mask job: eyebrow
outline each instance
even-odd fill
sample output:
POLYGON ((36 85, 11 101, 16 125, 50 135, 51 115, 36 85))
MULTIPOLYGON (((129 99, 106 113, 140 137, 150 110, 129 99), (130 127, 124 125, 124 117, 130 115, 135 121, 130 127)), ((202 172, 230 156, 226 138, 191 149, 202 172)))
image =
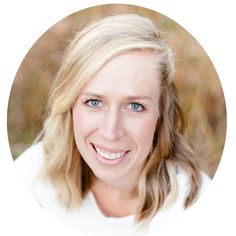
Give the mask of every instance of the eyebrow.
MULTIPOLYGON (((149 100, 153 99, 149 96, 145 95, 141 95, 137 96, 130 96, 124 97, 128 100, 149 100)), ((105 97, 106 96, 94 93, 82 93, 81 96, 89 96, 99 98, 101 99, 105 97)))

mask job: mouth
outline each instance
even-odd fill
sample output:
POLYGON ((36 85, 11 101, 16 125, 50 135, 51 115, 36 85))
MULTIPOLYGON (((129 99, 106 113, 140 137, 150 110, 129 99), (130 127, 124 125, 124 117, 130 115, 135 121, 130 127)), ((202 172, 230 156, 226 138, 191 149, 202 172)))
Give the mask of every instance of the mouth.
POLYGON ((100 145, 96 145, 92 143, 91 144, 96 153, 99 157, 109 161, 115 161, 113 160, 123 159, 126 155, 126 154, 130 152, 130 150, 125 151, 125 150, 112 149, 99 146, 100 145))

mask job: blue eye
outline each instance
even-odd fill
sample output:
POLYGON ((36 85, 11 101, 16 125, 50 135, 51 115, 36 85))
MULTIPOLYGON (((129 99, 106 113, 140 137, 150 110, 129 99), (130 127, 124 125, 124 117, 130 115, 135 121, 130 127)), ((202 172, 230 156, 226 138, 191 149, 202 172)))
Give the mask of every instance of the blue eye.
POLYGON ((130 110, 135 112, 139 112, 144 110, 144 108, 141 104, 137 103, 131 103, 130 105, 129 103, 128 109, 130 109, 130 110))
POLYGON ((87 101, 86 100, 86 104, 91 107, 93 108, 97 108, 101 107, 101 101, 97 99, 91 99, 87 101))

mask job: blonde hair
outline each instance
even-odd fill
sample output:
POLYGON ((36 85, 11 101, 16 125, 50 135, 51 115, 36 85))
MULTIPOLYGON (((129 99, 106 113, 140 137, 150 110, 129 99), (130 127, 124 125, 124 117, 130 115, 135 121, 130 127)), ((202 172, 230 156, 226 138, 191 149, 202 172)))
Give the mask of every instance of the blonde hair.
POLYGON ((65 53, 62 64, 52 85, 49 101, 49 114, 44 124, 43 135, 43 144, 45 161, 42 171, 43 176, 49 177, 58 192, 58 197, 61 203, 71 209, 79 207, 91 186, 91 171, 79 153, 74 139, 71 107, 84 85, 90 81, 103 65, 119 54, 137 50, 145 50, 156 54, 158 66, 157 66, 161 81, 160 105, 160 115, 153 141, 153 146, 140 176, 137 192, 139 197, 139 203, 135 214, 136 222, 148 222, 163 207, 167 197, 171 195, 173 202, 178 193, 176 166, 184 169, 189 176, 189 191, 186 195, 184 205, 185 209, 196 199, 200 184, 200 178, 199 169, 193 149, 184 136, 184 132, 186 125, 182 111, 177 98, 177 93, 173 82, 174 72, 171 51, 152 22, 147 18, 133 14, 126 14, 122 15, 110 16, 90 24, 81 31, 75 34, 65 53))

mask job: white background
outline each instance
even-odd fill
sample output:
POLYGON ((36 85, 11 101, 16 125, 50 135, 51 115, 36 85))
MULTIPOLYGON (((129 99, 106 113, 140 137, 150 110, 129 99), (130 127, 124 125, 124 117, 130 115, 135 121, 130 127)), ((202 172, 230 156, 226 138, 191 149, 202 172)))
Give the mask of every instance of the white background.
MULTIPOLYGON (((228 123, 226 143, 221 163, 211 185, 191 210, 167 228, 158 231, 156 235, 189 235, 193 236, 206 235, 236 235, 235 223, 236 199, 236 170, 236 160, 234 148, 235 140, 236 104, 236 94, 234 85, 236 61, 235 57, 236 49, 235 24, 236 20, 235 13, 236 8, 230 0, 219 1, 203 0, 181 0, 131 1, 127 0, 118 2, 144 6, 157 11, 171 18, 181 25, 193 35, 204 48, 215 66, 223 87, 227 106, 228 123)), ((24 0, 18 1, 9 0, 0 2, 0 135, 0 235, 10 236, 21 235, 27 236, 57 235, 79 235, 75 231, 60 223, 39 207, 19 180, 19 174, 15 173, 7 137, 7 104, 11 86, 17 70, 23 58, 34 43, 47 29, 60 20, 70 14, 81 9, 94 5, 117 2, 113 1, 89 1, 67 0, 54 1, 46 0, 36 1, 24 0)))

